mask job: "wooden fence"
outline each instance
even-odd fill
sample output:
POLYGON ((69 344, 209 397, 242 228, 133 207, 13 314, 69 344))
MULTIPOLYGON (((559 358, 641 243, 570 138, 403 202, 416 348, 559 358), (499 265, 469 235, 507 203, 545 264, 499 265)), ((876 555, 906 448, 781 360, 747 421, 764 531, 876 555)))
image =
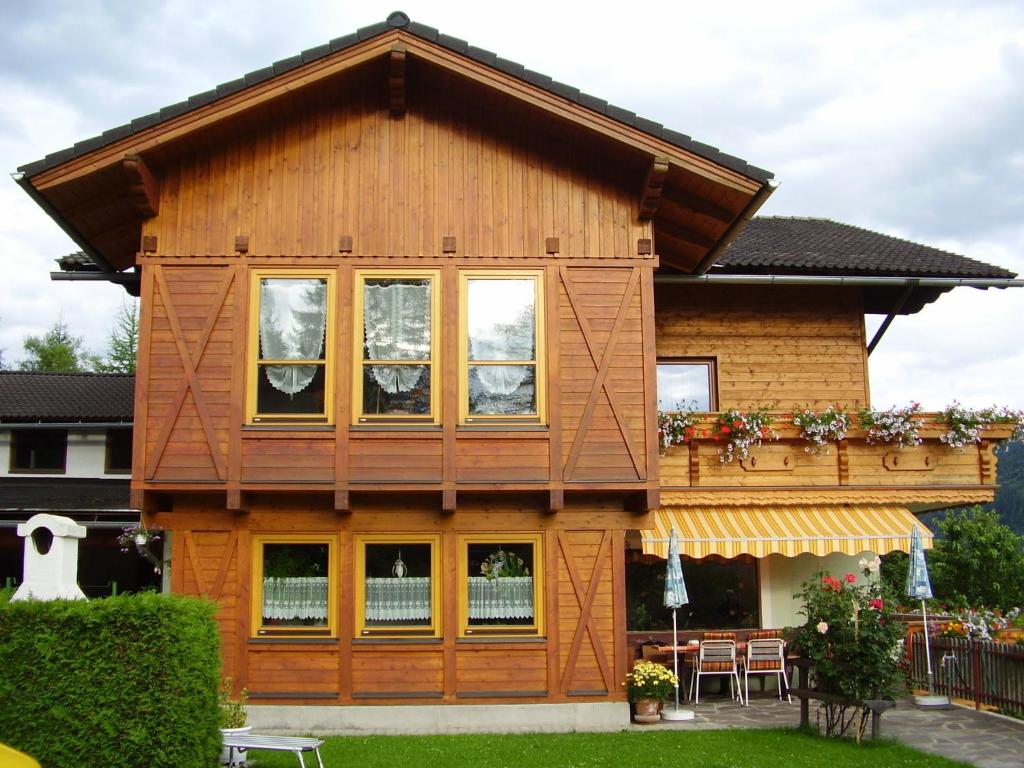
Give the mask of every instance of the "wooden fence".
MULTIPOLYGON (((1006 713, 1024 715, 1024 645, 956 638, 932 637, 930 641, 935 692, 954 698, 973 701, 979 710, 983 705, 994 707, 1006 713)), ((911 685, 917 689, 928 689, 926 657, 923 633, 916 633, 912 636, 909 651, 911 685)))

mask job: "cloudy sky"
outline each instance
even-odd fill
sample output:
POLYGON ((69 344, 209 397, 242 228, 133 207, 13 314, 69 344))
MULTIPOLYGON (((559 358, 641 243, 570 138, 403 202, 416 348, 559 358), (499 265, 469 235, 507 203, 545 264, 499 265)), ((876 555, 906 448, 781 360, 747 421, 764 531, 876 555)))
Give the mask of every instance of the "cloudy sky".
MULTIPOLYGON (((507 6, 476 2, 405 0, 401 8, 414 18, 774 171, 782 185, 762 210, 762 214, 827 217, 943 248, 1024 273, 1024 4, 1006 0, 907 2, 635 3, 602 12, 600 3, 522 2, 507 6)), ((363 2, 234 0, 39 0, 31 3, 0 2, 0 163, 6 171, 272 62, 385 18, 394 7, 363 2)), ((877 408, 917 400, 935 410, 956 398, 975 407, 996 402, 1024 408, 1024 287, 1000 292, 960 288, 914 316, 897 319, 871 358, 872 397, 877 408)), ((60 315, 92 349, 101 349, 124 293, 109 285, 49 282, 54 258, 77 248, 10 179, 0 181, 0 258, 5 266, 0 286, 0 347, 8 366, 20 359, 24 335, 43 333, 60 315)), ((880 320, 869 317, 869 333, 880 320)))

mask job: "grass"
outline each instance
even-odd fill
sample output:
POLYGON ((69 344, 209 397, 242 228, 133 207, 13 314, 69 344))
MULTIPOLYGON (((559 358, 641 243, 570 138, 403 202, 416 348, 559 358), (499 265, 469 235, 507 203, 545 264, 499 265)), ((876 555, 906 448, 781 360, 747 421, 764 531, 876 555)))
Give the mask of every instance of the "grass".
MULTIPOLYGON (((890 741, 857 745, 848 740, 827 739, 792 729, 677 732, 642 732, 505 735, 330 737, 321 751, 326 768, 355 766, 368 768, 475 766, 489 768, 541 768, 599 766, 738 768, 820 768, 877 768, 881 766, 908 766, 916 768, 950 768, 965 764, 930 755, 890 741)), ((249 762, 257 768, 292 768, 297 764, 293 754, 256 751, 249 762)), ((306 765, 315 765, 315 759, 306 758, 306 765)))

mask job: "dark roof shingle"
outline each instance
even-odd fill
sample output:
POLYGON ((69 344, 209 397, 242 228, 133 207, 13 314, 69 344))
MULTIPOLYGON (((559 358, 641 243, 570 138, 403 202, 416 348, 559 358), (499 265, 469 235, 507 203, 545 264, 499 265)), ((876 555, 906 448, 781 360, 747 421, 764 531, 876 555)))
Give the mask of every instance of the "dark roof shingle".
POLYGON ((0 371, 0 423, 15 423, 39 422, 48 423, 109 422, 132 422, 133 414, 135 377, 131 375, 90 373, 71 374, 10 371, 0 371))
POLYGON ((745 161, 722 153, 717 148, 691 140, 686 136, 559 82, 546 75, 532 71, 517 63, 500 58, 494 53, 469 45, 464 41, 440 33, 435 29, 409 20, 406 14, 396 10, 385 21, 363 28, 358 31, 247 74, 236 80, 161 109, 156 113, 132 120, 130 124, 107 130, 102 135, 79 142, 74 146, 48 155, 43 159, 20 166, 18 170, 32 176, 93 150, 203 106, 240 90, 240 81, 247 87, 345 49, 395 28, 497 69, 526 82, 700 156, 720 164, 759 182, 765 182, 774 177, 773 173, 749 164, 745 161))
POLYGON ((820 218, 774 217, 753 218, 715 264, 715 272, 753 273, 971 278, 1014 278, 1016 274, 1006 269, 932 247, 854 226, 820 218))

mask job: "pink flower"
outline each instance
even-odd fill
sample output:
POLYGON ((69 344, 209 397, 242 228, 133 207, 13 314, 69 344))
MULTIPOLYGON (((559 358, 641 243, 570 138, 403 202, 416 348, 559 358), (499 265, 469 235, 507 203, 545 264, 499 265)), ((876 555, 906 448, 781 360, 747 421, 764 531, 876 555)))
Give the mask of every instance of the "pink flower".
POLYGON ((856 582, 856 577, 853 573, 849 573, 844 576, 846 583, 852 584, 856 582))
POLYGON ((879 611, 883 609, 883 601, 880 599, 872 599, 869 603, 869 607, 879 611))

